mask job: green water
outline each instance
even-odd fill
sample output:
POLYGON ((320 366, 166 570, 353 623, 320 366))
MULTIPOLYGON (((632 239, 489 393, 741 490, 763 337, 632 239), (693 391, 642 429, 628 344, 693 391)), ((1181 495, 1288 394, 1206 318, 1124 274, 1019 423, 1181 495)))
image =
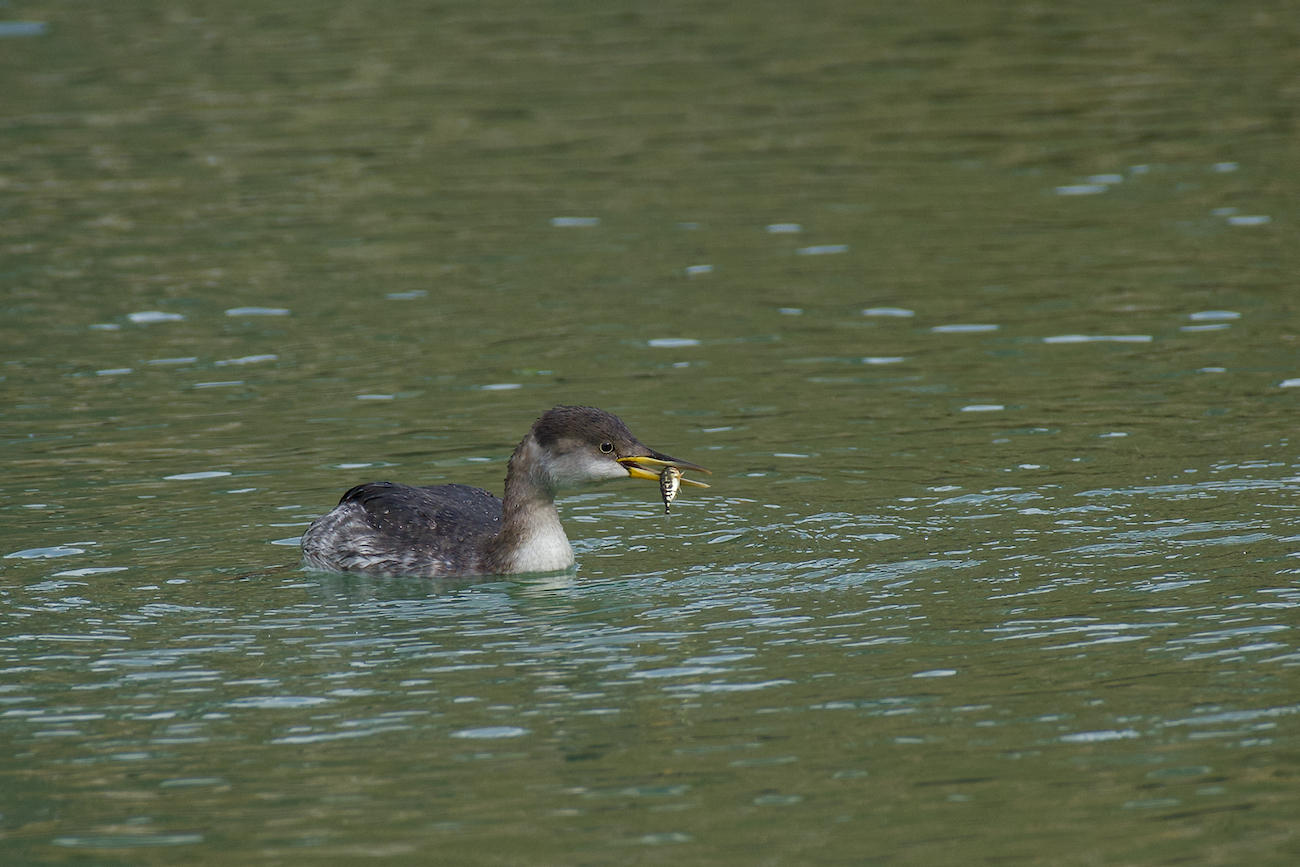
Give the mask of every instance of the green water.
POLYGON ((1292 865, 1298 857, 1300 453, 1291 441, 1299 392, 1295 17, 1284 4, 715 3, 13 4, 0 8, 0 857, 4 865, 347 864, 1292 865), (370 479, 478 484, 500 494, 506 457, 538 413, 565 402, 614 410, 646 444, 714 469, 711 490, 686 489, 667 518, 649 482, 595 487, 560 504, 580 564, 575 574, 472 583, 329 576, 300 570, 295 538, 349 486, 370 479))

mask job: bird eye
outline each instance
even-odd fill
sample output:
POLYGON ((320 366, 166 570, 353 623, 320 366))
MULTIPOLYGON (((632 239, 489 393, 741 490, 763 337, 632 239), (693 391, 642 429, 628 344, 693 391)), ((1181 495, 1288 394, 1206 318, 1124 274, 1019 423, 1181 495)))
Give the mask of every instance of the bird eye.
POLYGON ((599 447, 601 452, 605 454, 612 454, 614 451, 614 446, 612 442, 606 441, 601 443, 599 447))

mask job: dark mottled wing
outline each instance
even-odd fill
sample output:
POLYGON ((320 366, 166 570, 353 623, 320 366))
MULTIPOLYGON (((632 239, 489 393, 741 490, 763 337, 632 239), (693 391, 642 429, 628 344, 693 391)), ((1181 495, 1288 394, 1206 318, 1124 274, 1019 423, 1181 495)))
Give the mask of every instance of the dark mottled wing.
POLYGON ((345 493, 336 508, 313 523, 303 538, 304 557, 309 566, 331 570, 428 576, 474 574, 483 569, 480 559, 484 542, 501 531, 502 502, 484 490, 462 485, 416 487, 387 482, 372 482, 355 487, 345 493))
POLYGON ((417 487, 387 482, 372 482, 353 487, 342 496, 340 504, 354 503, 364 509, 367 522, 381 535, 412 547, 430 549, 467 548, 486 536, 494 536, 501 528, 502 502, 486 491, 466 485, 448 485, 417 487))

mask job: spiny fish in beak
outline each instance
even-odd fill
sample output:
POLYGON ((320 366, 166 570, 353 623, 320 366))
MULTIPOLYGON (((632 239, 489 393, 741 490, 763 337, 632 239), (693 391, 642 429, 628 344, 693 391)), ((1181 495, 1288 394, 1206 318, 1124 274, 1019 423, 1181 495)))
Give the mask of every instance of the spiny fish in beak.
POLYGON ((630 477, 659 481, 661 494, 665 505, 665 513, 669 513, 671 504, 676 497, 682 485, 705 488, 710 485, 682 475, 686 470, 711 474, 711 471, 691 462, 655 452, 649 455, 632 456, 618 459, 628 471, 630 477))
POLYGON ((671 504, 678 494, 683 478, 681 470, 674 466, 669 466, 664 468, 659 477, 660 489, 665 508, 665 514, 669 514, 671 504))

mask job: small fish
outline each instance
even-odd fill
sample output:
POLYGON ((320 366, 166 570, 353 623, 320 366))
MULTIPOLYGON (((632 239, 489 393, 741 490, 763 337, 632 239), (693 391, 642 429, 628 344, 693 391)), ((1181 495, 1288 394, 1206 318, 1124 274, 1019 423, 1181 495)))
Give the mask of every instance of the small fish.
POLYGON ((659 478, 661 494, 665 505, 665 514, 669 513, 671 504, 676 497, 680 489, 682 477, 682 471, 676 467, 668 466, 662 470, 659 478))

